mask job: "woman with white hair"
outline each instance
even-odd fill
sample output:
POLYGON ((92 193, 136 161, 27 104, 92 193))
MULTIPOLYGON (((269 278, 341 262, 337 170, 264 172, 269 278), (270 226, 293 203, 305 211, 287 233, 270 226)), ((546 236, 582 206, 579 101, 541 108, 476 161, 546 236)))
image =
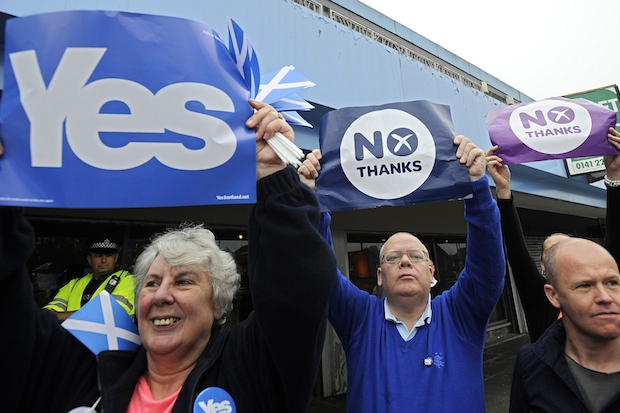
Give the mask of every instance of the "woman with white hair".
POLYGON ((11 378, 0 389, 3 411, 66 412, 79 406, 92 406, 101 398, 99 410, 106 413, 117 412, 306 412, 319 366, 326 329, 326 309, 336 271, 335 259, 332 251, 317 230, 321 211, 313 191, 301 182, 296 170, 280 161, 265 141, 278 131, 292 140, 293 129, 268 105, 250 101, 257 111, 245 125, 255 129, 257 144, 257 202, 250 215, 248 265, 254 310, 247 319, 230 328, 221 325, 231 308, 239 277, 232 256, 219 249, 212 233, 200 226, 185 226, 157 236, 137 259, 136 319, 143 345, 136 351, 104 351, 95 356, 62 327, 52 314, 35 306, 25 264, 34 246, 34 237, 19 208, 0 207, 0 299, 7 308, 17 309, 5 325, 0 350, 5 357, 2 368, 3 376, 11 378))
POLYGON ((213 233, 201 225, 192 226, 185 224, 179 228, 170 230, 153 238, 149 244, 136 260, 134 271, 136 279, 136 285, 135 296, 146 295, 150 288, 144 288, 148 278, 148 272, 154 261, 159 257, 169 266, 188 269, 192 268, 203 273, 210 283, 213 290, 211 304, 215 310, 214 317, 218 324, 225 324, 227 315, 232 310, 234 297, 239 287, 240 275, 237 271, 237 265, 230 253, 220 249, 213 233))

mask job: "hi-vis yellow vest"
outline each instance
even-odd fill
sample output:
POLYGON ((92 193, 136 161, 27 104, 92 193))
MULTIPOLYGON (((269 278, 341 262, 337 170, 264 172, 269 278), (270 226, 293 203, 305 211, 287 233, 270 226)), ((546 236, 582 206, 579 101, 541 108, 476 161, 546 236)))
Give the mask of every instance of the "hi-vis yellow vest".
MULTIPOLYGON (((85 289, 94 276, 91 272, 83 277, 71 280, 61 288, 52 301, 42 308, 59 312, 78 311, 81 307, 81 301, 85 289)), ((130 315, 135 315, 135 300, 134 295, 135 281, 135 277, 124 270, 120 270, 110 275, 99 287, 94 293, 91 299, 98 295, 101 291, 105 290, 112 277, 116 275, 119 279, 118 283, 110 294, 115 298, 128 313, 130 315)))

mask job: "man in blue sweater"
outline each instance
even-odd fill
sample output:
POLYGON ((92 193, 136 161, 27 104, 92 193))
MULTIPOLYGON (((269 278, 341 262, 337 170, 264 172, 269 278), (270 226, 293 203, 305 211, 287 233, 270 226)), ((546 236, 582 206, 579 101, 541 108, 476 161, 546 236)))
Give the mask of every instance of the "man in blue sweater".
MULTIPOLYGON (((340 273, 331 295, 328 317, 340 338, 347 357, 348 381, 347 407, 350 412, 459 412, 485 412, 482 360, 487 323, 504 287, 505 264, 499 214, 485 175, 485 153, 464 136, 454 138, 457 159, 468 168, 474 196, 464 201, 468 231, 466 264, 455 285, 447 291, 431 300, 430 291, 435 282, 434 271, 426 246, 412 234, 400 232, 387 239, 380 252, 380 267, 377 272, 378 284, 383 288, 386 298, 380 299, 361 290, 340 273)), ((307 178, 317 177, 318 162, 307 160, 298 173, 307 178)), ((329 241, 329 214, 323 214, 322 231, 329 241)))

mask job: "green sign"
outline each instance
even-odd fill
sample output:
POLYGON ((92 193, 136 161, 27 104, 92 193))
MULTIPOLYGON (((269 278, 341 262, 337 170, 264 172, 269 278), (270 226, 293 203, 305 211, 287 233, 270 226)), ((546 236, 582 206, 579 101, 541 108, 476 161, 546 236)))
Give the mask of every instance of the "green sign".
MULTIPOLYGON (((565 97, 570 99, 583 98, 599 104, 617 112, 616 130, 620 131, 620 119, 618 119, 618 113, 620 108, 618 87, 614 84, 606 87, 567 95, 565 97)), ((575 175, 602 171, 606 170, 602 156, 586 157, 565 159, 566 165, 569 175, 575 175)))

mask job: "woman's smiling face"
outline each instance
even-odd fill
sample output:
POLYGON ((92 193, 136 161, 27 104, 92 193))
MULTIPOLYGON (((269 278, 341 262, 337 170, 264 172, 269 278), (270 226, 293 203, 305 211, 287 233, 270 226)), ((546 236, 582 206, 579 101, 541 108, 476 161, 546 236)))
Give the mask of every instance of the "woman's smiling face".
POLYGON ((173 356, 180 360, 197 359, 210 339, 211 329, 217 315, 214 309, 212 299, 212 288, 208 275, 197 267, 170 267, 161 256, 157 256, 149 268, 144 285, 139 293, 138 302, 138 324, 143 345, 149 354, 160 356, 173 356))

